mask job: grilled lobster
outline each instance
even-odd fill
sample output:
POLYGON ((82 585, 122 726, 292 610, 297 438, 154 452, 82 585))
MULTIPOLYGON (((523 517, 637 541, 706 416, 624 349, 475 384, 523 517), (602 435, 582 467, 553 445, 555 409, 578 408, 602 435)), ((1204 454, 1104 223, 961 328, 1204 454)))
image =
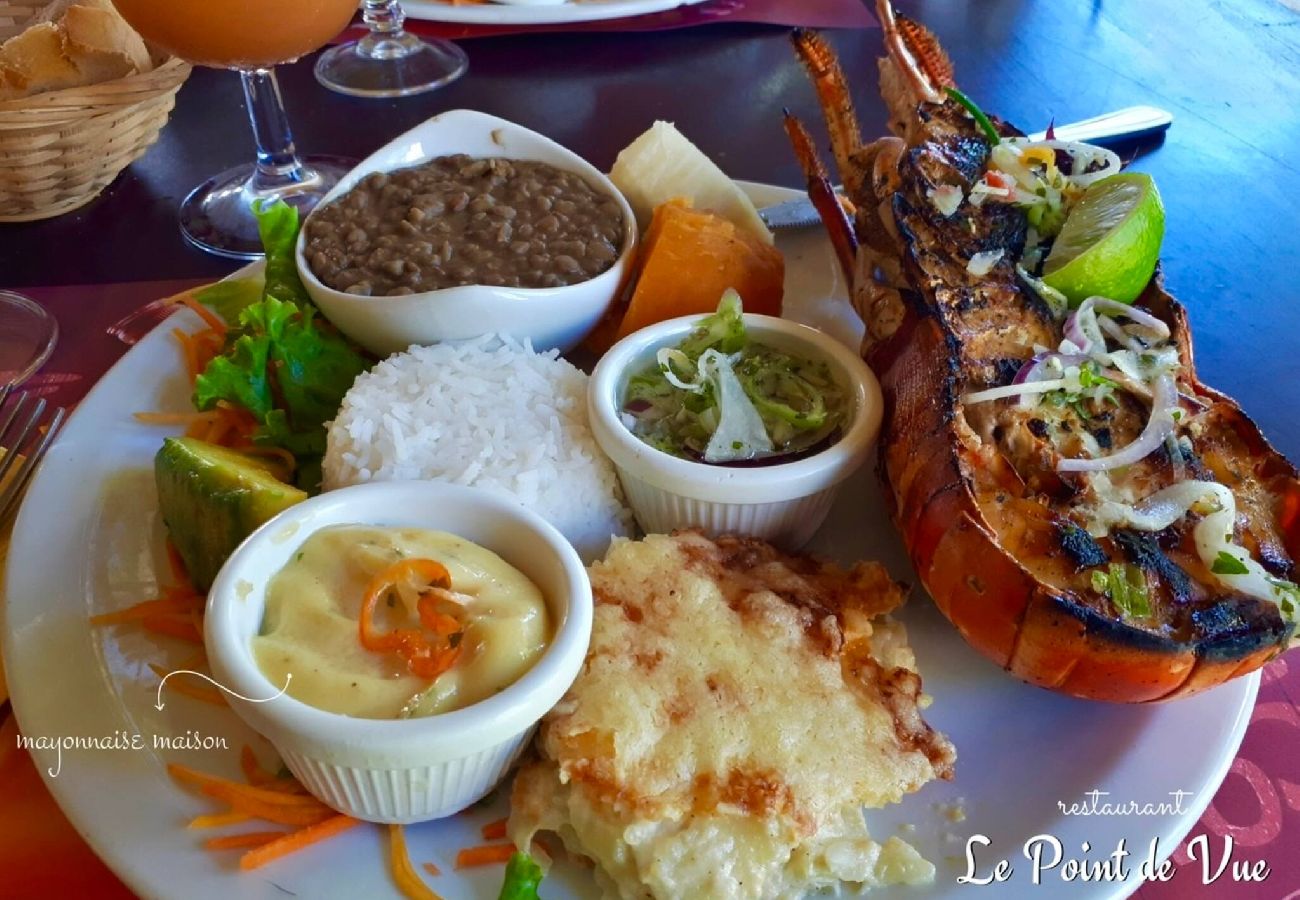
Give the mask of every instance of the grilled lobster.
MULTIPOLYGON (((1075 696, 1117 702, 1153 702, 1191 695, 1258 668, 1294 642, 1300 594, 1295 582, 1300 551, 1300 478, 1234 401, 1197 380, 1185 311, 1164 289, 1158 271, 1132 307, 1094 297, 1072 312, 1021 264, 1030 228, 1024 208, 972 193, 988 175, 994 139, 955 97, 951 64, 931 33, 878 0, 886 51, 879 80, 894 135, 863 145, 842 70, 829 46, 814 32, 796 31, 793 42, 818 91, 848 203, 840 204, 802 124, 787 115, 786 125, 866 326, 863 354, 881 381, 887 405, 878 465, 892 513, 919 577, 941 610, 971 645, 1021 680, 1075 696), (1130 378, 1113 368, 1127 359, 1130 378)), ((999 143, 1020 133, 994 117, 999 143)))

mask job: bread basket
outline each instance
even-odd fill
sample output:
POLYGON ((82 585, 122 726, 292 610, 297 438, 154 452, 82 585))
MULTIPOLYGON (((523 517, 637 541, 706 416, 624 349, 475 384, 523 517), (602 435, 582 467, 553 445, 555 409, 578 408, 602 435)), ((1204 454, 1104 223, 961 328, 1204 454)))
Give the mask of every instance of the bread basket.
MULTIPOLYGON (((83 87, 68 88, 0 102, 0 222, 32 221, 54 217, 81 207, 98 195, 125 167, 141 156, 155 140, 173 108, 175 94, 190 72, 190 64, 170 56, 151 71, 83 87)), ((45 0, 0 0, 0 42, 18 33, 45 4, 45 0)))

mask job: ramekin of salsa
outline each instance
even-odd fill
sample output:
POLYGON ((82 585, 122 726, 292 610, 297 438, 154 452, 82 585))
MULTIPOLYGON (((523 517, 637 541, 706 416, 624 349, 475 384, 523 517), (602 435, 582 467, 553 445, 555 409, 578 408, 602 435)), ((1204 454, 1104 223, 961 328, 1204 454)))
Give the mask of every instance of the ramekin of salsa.
POLYGON ((840 486, 869 456, 880 428, 882 403, 878 381, 857 354, 816 329, 781 319, 744 313, 741 298, 728 291, 714 316, 678 318, 643 329, 615 345, 596 366, 588 390, 589 419, 598 444, 612 459, 639 524, 651 534, 692 526, 710 533, 743 532, 795 549, 807 542, 823 521, 840 486))

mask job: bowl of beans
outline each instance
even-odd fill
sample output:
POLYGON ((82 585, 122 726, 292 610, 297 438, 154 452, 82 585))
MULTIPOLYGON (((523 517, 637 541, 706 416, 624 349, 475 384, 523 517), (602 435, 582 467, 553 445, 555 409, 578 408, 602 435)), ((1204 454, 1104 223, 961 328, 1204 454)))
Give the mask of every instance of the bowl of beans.
POLYGON ((384 356, 412 346, 498 333, 530 341, 537 350, 571 350, 600 320, 629 275, 637 240, 634 213, 607 176, 577 155, 538 133, 476 111, 456 110, 431 118, 372 154, 338 184, 304 222, 296 249, 298 271, 313 301, 341 331, 373 353, 384 356))

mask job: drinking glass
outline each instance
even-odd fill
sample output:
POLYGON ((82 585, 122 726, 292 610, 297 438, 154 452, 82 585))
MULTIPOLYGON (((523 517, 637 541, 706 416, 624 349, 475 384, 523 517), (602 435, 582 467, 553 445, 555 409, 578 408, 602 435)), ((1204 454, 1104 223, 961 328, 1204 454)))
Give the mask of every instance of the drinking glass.
POLYGON ((422 93, 448 84, 465 73, 468 63, 466 54, 453 43, 442 39, 424 40, 406 32, 403 26, 405 15, 398 0, 362 0, 363 18, 370 31, 361 39, 337 46, 320 55, 315 66, 315 76, 322 85, 337 92, 361 97, 394 97, 422 93))
POLYGON ((262 0, 204 0, 199 4, 178 0, 114 0, 119 12, 145 39, 194 64, 239 71, 256 147, 256 161, 215 175, 196 187, 180 205, 180 228, 187 241, 206 251, 231 258, 252 259, 262 255, 252 203, 283 200, 306 214, 355 162, 334 156, 301 157, 297 152, 274 73, 274 65, 290 62, 324 45, 346 27, 356 9, 356 0, 279 0, 271 5, 262 0))
POLYGON ((58 323, 51 314, 29 297, 13 291, 0 290, 0 385, 20 385, 35 373, 48 359, 57 343, 58 323))

